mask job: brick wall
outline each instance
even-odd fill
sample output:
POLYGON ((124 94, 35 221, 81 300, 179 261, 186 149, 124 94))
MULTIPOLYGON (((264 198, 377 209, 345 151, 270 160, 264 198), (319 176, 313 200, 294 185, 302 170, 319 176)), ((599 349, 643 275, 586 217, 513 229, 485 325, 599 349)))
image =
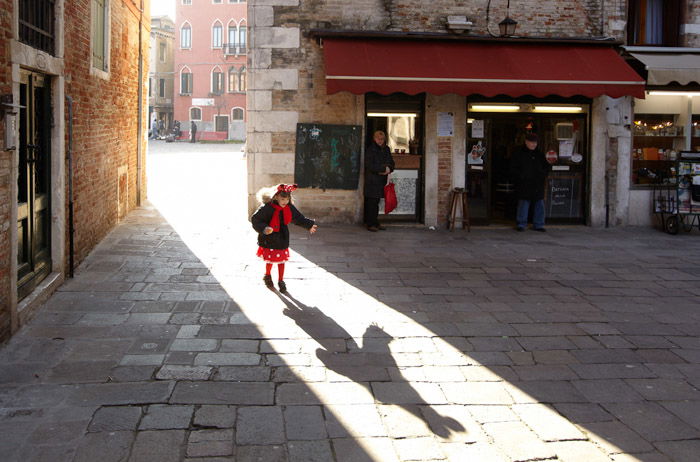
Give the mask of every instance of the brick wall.
MULTIPOLYGON (((10 265, 11 259, 10 250, 11 246, 10 237, 10 208, 11 200, 10 187, 12 179, 11 172, 11 160, 15 151, 5 151, 3 144, 0 148, 0 341, 9 337, 11 328, 10 297, 10 265)), ((12 0, 0 0, 0 95, 12 93, 9 43, 11 38, 12 0)), ((0 119, 0 142, 4 141, 5 130, 4 132, 5 123, 4 119, 0 119)))
POLYGON ((453 141, 453 137, 439 137, 437 144, 438 166, 438 212, 437 210, 438 222, 441 224, 446 223, 450 207, 450 192, 452 189, 452 170, 453 164, 452 159, 453 141))
MULTIPOLYGON (((111 48, 108 79, 90 74, 90 62, 85 58, 90 55, 90 1, 65 2, 66 19, 65 36, 65 67, 67 75, 65 93, 73 98, 73 170, 75 241, 75 259, 78 264, 117 222, 119 210, 118 195, 118 169, 126 166, 128 186, 127 208, 131 209, 136 206, 138 83, 138 15, 129 2, 111 2, 111 48)), ((148 29, 143 32, 143 60, 147 63, 148 51, 148 29)), ((144 83, 147 76, 147 64, 143 65, 144 83)), ((148 24, 149 19, 146 14, 143 24, 148 24)))

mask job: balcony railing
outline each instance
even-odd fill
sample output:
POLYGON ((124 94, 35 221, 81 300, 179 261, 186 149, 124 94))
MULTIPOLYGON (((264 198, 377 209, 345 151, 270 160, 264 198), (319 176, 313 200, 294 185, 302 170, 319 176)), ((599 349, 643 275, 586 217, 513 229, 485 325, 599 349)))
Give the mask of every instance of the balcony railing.
POLYGON ((223 44, 223 50, 224 56, 232 56, 247 55, 247 46, 241 46, 237 44, 223 44))

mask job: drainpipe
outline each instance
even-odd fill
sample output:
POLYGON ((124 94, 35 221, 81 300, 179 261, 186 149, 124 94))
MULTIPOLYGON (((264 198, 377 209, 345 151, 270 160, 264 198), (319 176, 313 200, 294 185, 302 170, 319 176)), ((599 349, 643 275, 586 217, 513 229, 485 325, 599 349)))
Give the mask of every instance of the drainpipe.
POLYGON ((68 114, 68 147, 67 151, 68 171, 68 209, 69 243, 69 277, 74 278, 74 205, 73 190, 73 157, 72 153, 73 137, 73 100, 71 96, 66 95, 65 97, 67 102, 68 114))
POLYGON ((137 121, 137 164, 136 195, 136 202, 137 206, 141 206, 142 172, 142 121, 143 111, 142 107, 143 99, 143 62, 142 43, 143 13, 144 7, 143 0, 140 3, 139 28, 138 51, 138 98, 137 121))

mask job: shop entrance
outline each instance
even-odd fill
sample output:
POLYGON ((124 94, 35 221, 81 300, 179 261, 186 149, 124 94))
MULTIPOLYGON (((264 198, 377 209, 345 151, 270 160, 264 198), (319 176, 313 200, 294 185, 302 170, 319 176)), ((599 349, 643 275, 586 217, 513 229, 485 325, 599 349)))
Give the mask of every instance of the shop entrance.
MULTIPOLYGON (((390 176, 390 180, 395 184, 398 201, 398 207, 387 217, 395 221, 423 222, 423 190, 424 186, 423 163, 423 115, 424 95, 411 96, 403 94, 385 96, 369 93, 366 97, 366 132, 365 147, 369 144, 375 131, 382 130, 387 134, 387 144, 391 150, 395 165, 395 170, 390 176)), ((383 213, 383 200, 380 204, 380 213, 383 213)))
MULTIPOLYGON (((509 113, 477 112, 471 110, 475 105, 470 105, 468 116, 466 156, 466 185, 469 196, 471 217, 474 223, 489 224, 495 223, 514 224, 517 199, 510 168, 512 155, 524 144, 524 137, 527 132, 537 133, 539 140, 538 146, 546 155, 552 166, 545 188, 545 202, 547 223, 559 223, 580 224, 585 222, 586 175, 589 156, 586 105, 578 105, 580 114, 520 112, 509 113)), ((553 106, 550 110, 574 110, 566 106, 553 106)), ((514 110, 520 110, 521 104, 508 106, 514 110)), ((499 106, 483 104, 488 109, 494 110, 499 106)), ((538 107, 534 105, 521 105, 531 108, 538 107)))
POLYGON ((20 89, 19 138, 18 193, 17 237, 18 241, 18 296, 21 300, 27 295, 49 274, 51 266, 50 251, 50 158, 51 154, 50 139, 50 122, 51 110, 50 85, 49 78, 40 74, 22 71, 20 89))

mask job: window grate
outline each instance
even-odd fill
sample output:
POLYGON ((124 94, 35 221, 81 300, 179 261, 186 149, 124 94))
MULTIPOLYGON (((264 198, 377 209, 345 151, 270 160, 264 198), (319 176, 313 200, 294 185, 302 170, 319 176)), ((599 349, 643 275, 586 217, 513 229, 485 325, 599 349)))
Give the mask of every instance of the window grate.
POLYGON ((55 0, 23 0, 19 2, 20 9, 19 22, 19 29, 20 41, 41 50, 52 54, 54 53, 55 31, 55 0))

